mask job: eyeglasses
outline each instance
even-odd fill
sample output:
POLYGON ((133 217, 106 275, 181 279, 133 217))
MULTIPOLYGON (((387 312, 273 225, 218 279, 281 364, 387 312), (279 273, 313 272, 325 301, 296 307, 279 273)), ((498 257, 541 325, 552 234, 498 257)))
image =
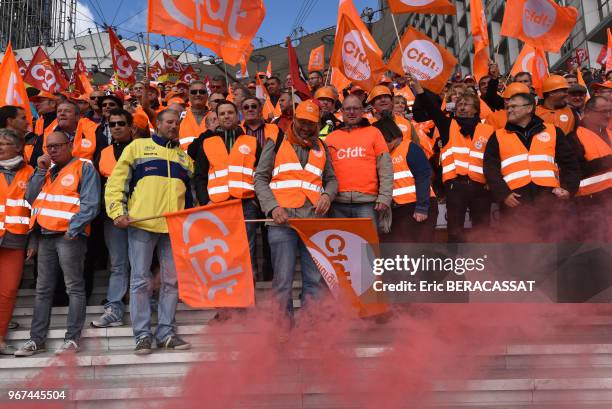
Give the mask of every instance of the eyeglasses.
POLYGON ((207 91, 204 89, 192 89, 194 90, 190 90, 190 94, 193 95, 207 95, 207 91))
POLYGON ((114 121, 109 121, 109 128, 112 128, 117 126, 120 127, 125 127, 127 123, 125 122, 127 121, 120 121, 112 122, 114 121))
POLYGON ((243 110, 247 110, 251 109, 253 110, 258 109, 258 105, 256 104, 246 104, 242 106, 243 110))
POLYGON ((529 106, 533 105, 528 103, 528 104, 510 105, 506 106, 506 110, 508 111, 517 109, 521 107, 529 106))
POLYGON ((47 150, 49 151, 53 150, 57 150, 70 143, 71 142, 64 142, 66 143, 62 143, 46 145, 47 150))
POLYGON ((213 99, 215 100, 210 100, 211 103, 217 103, 217 104, 225 100, 221 99, 213 99))
POLYGON ((101 107, 105 108, 103 107, 117 107, 117 104, 115 103, 102 103, 101 106, 101 107))
POLYGON ((342 111, 347 112, 358 112, 363 110, 363 108, 361 107, 344 107, 343 106, 342 111))

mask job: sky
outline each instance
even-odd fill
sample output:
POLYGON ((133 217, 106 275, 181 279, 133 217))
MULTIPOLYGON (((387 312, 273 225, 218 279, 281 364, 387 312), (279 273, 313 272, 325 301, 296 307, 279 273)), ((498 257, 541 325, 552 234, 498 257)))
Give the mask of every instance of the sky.
MULTIPOLYGON (((256 48, 264 47, 280 43, 295 28, 296 20, 301 20, 301 26, 304 30, 303 35, 309 34, 334 25, 337 17, 338 0, 264 0, 266 11, 266 16, 253 43, 256 48), (310 13, 304 12, 310 9, 310 13)), ((147 6, 147 0, 77 0, 77 10, 76 35, 82 35, 89 28, 106 24, 117 27, 119 34, 126 38, 135 39, 138 32, 146 32, 147 6)), ((355 6, 360 13, 366 7, 371 7, 374 11, 378 9, 379 0, 353 0, 355 6)), ((182 49, 191 43, 180 40, 170 40, 172 49, 182 49)), ((193 52, 200 51, 207 55, 212 53, 200 46, 191 46, 187 50, 193 52)), ((151 40, 152 44, 158 44, 163 47, 163 40, 160 36, 152 35, 151 40)))

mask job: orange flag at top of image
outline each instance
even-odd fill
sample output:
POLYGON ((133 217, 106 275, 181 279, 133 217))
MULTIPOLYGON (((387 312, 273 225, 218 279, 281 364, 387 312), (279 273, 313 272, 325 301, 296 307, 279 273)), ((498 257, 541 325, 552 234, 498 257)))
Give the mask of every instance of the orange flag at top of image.
POLYGON ((289 224, 298 234, 308 250, 334 298, 345 300, 359 311, 360 316, 369 316, 379 314, 386 310, 386 306, 372 287, 378 277, 373 274, 373 259, 379 256, 379 243, 377 231, 371 219, 363 218, 352 219, 334 218, 324 218, 320 219, 290 219, 289 224))
POLYGON ((374 47, 368 43, 368 39, 347 14, 342 14, 336 33, 334 47, 330 61, 330 65, 338 70, 353 83, 357 84, 367 91, 376 85, 381 75, 386 69, 385 65, 382 59, 375 51, 374 47))
POLYGON ((439 14, 448 14, 452 15, 456 14, 456 7, 447 0, 388 0, 389 6, 393 14, 404 13, 416 13, 439 14))
POLYGON ((542 92, 541 92, 543 81, 548 75, 548 64, 545 53, 541 50, 535 48, 525 43, 510 73, 513 76, 520 72, 529 72, 532 76, 532 84, 538 95, 542 96, 542 92))
POLYGON ((19 67, 13 53, 10 41, 0 65, 0 107, 7 105, 19 106, 23 108, 26 114, 28 124, 32 124, 32 116, 28 97, 25 89, 25 85, 22 77, 19 71, 19 67))
POLYGON ((311 50, 308 66, 308 72, 317 71, 322 71, 324 68, 324 45, 315 48, 311 50))
POLYGON ((452 74, 457 61, 453 54, 424 34, 411 27, 408 27, 401 39, 401 45, 396 46, 388 62, 388 68, 398 74, 403 75, 407 72, 412 73, 423 86, 436 93, 440 93, 448 80, 452 74))
POLYGON ((237 65, 242 55, 249 55, 248 49, 264 18, 266 13, 263 0, 225 0, 213 2, 209 0, 205 1, 181 0, 148 0, 148 32, 186 38, 213 51, 229 65, 237 65))
POLYGON ((543 51, 558 52, 576 24, 578 13, 574 7, 563 7, 551 0, 507 0, 500 35, 512 37, 539 48, 543 51))
POLYGON ((254 291, 252 267, 241 200, 232 200, 164 215, 168 226, 177 275, 180 298, 188 305, 195 308, 212 307, 246 307, 254 305, 254 291))
POLYGON ((488 47, 489 45, 489 40, 486 21, 486 17, 482 5, 482 0, 470 0, 470 13, 472 32, 472 36, 474 44, 474 48, 473 73, 477 81, 488 73, 489 55, 488 47))
POLYGON ((382 58, 382 51, 379 47, 367 28, 365 24, 361 19, 360 15, 354 5, 352 0, 340 0, 339 3, 338 14, 336 28, 336 35, 340 25, 340 20, 343 15, 346 15, 358 29, 365 40, 367 46, 377 55, 382 58))

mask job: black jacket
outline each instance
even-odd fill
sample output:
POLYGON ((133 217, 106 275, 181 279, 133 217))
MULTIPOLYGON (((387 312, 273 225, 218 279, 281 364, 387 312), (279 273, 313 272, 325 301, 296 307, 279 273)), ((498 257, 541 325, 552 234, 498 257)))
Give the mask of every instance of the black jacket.
MULTIPOLYGON (((577 192, 580 180, 580 170, 578 160, 574 149, 570 143, 568 138, 561 129, 556 128, 555 159, 559 169, 560 186, 569 192, 572 196, 577 192)), ((483 170, 488 185, 496 200, 501 202, 512 192, 502 177, 499 144, 496 133, 493 133, 488 141, 485 149, 483 170)), ((509 132, 515 133, 528 150, 534 136, 545 129, 543 120, 535 115, 525 129, 507 122, 505 129, 509 132)), ((551 188, 529 183, 529 184, 513 191, 521 195, 520 201, 532 201, 539 195, 545 192, 551 192, 551 188)))

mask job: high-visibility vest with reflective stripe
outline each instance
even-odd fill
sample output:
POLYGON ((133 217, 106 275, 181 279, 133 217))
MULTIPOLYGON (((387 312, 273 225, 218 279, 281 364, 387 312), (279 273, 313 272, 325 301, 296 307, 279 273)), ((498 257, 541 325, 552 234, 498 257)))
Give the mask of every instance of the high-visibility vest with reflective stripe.
POLYGON ((208 113, 204 115, 199 126, 195 117, 192 112, 190 108, 185 111, 185 115, 180 124, 179 131, 179 141, 182 151, 187 151, 188 147, 194 140, 198 138, 200 134, 206 131, 206 117, 208 113))
POLYGON ((549 123, 555 126, 560 128, 566 135, 574 130, 575 126, 575 118, 572 109, 568 106, 558 109, 551 110, 541 105, 536 106, 536 115, 542 119, 545 123, 549 123))
POLYGON ((99 171, 102 176, 108 178, 111 174, 116 164, 116 161, 114 153, 113 145, 109 145, 101 151, 100 156, 99 167, 99 171))
POLYGON ((44 127, 44 116, 40 116, 35 123, 34 133, 35 133, 40 136, 45 136, 49 134, 56 128, 58 124, 57 119, 55 119, 46 127, 44 127))
POLYGON ((464 175, 477 182, 485 184, 483 172, 483 158, 486 145, 490 136, 494 132, 493 128, 487 125, 479 123, 476 127, 472 138, 466 137, 461 134, 459 124, 452 119, 449 130, 449 141, 441 150, 440 158, 442 165, 442 172, 443 182, 453 179, 459 175, 464 175))
POLYGON ((545 130, 533 136, 529 151, 516 134, 502 129, 496 131, 501 162, 501 171, 503 178, 510 189, 515 190, 530 183, 547 187, 560 187, 558 176, 558 168, 555 161, 556 133, 555 125, 545 123, 545 130))
POLYGON ((0 237, 4 236, 6 231, 11 233, 24 235, 28 233, 29 229, 31 208, 29 204, 25 199, 25 193, 30 176, 33 174, 34 170, 31 166, 25 165, 18 170, 9 186, 4 174, 0 174, 0 237))
MULTIPOLYGON (((87 160, 79 159, 70 163, 60 170, 53 182, 48 171, 42 189, 32 206, 32 216, 30 222, 31 229, 36 223, 47 230, 60 232, 64 232, 68 231, 70 221, 80 210, 80 195, 78 190, 81 178, 83 163, 87 160)), ((90 226, 88 225, 85 231, 89 235, 90 226)))
POLYGON ((301 208, 304 204, 307 197, 313 205, 317 204, 323 190, 322 176, 326 161, 326 153, 321 142, 317 141, 319 150, 310 149, 307 164, 302 167, 299 159, 291 143, 284 139, 281 144, 275 158, 270 187, 279 205, 284 208, 301 208))
POLYGON ((257 141, 255 137, 241 134, 235 142, 229 154, 222 138, 218 136, 206 138, 203 143, 203 150, 209 162, 208 181, 207 189, 210 200, 214 202, 221 202, 233 198, 245 199, 255 197, 254 186, 254 177, 256 157, 257 141))
MULTIPOLYGON (((588 161, 608 157, 612 154, 612 148, 598 135, 586 128, 582 127, 578 127, 576 133, 585 151, 584 158, 588 161)), ((580 182, 579 188, 577 196, 589 195, 603 191, 612 187, 612 169, 608 168, 600 173, 583 178, 580 182)), ((607 130, 609 138, 612 138, 612 131, 607 130)))
MULTIPOLYGON (((393 201, 397 204, 404 204, 416 202, 416 185, 414 177, 407 162, 407 157, 411 142, 409 138, 404 137, 401 143, 391 152, 393 171, 393 201)), ((430 186, 430 196, 435 198, 435 195, 430 186)))

